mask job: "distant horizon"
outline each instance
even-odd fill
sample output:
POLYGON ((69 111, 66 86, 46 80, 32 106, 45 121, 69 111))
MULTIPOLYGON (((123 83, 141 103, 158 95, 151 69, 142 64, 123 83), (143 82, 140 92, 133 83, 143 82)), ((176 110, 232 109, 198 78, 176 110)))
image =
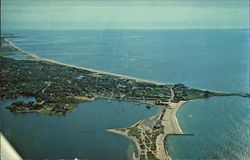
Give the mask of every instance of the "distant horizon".
POLYGON ((186 1, 140 1, 61 1, 39 0, 35 1, 23 0, 15 1, 17 0, 3 0, 1 3, 1 30, 87 30, 91 29, 94 30, 154 30, 189 29, 249 29, 249 3, 247 0, 217 1, 192 1, 194 0, 186 1))
POLYGON ((160 29, 162 28, 150 29, 144 29, 146 28, 139 29, 141 28, 133 29, 117 28, 104 28, 100 29, 90 28, 84 28, 82 29, 1 29, 1 31, 21 31, 19 30, 28 31, 73 31, 90 30, 96 31, 101 30, 124 30, 131 31, 136 30, 141 31, 145 30, 151 31, 149 30, 154 31, 152 30, 156 31, 173 30, 249 30, 250 32, 250 28, 166 28, 160 29))

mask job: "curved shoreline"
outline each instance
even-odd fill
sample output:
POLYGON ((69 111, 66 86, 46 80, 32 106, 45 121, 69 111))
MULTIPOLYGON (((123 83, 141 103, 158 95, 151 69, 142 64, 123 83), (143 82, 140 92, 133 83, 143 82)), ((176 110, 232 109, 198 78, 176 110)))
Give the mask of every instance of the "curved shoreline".
MULTIPOLYGON (((154 142, 155 142, 156 147, 156 151, 153 151, 153 155, 158 158, 156 159, 165 160, 171 160, 167 145, 166 147, 165 144, 165 139, 170 135, 184 135, 183 131, 182 131, 177 119, 176 114, 178 110, 183 104, 187 102, 188 101, 181 101, 177 103, 172 103, 170 99, 169 101, 166 105, 168 104, 168 106, 158 106, 158 108, 164 108, 164 109, 160 115, 155 115, 154 119, 151 117, 147 119, 139 121, 134 125, 128 128, 125 128, 125 131, 122 131, 122 129, 114 129, 106 130, 110 132, 111 132, 125 136, 133 141, 136 145, 136 147, 138 151, 138 157, 136 157, 133 153, 133 159, 139 159, 139 155, 143 153, 143 151, 147 153, 152 151, 152 149, 147 150, 147 152, 140 147, 142 143, 139 143, 139 139, 138 139, 134 136, 129 135, 130 128, 134 128, 138 129, 144 133, 140 134, 141 135, 143 140, 148 139, 148 135, 145 134, 147 130, 150 133, 156 132, 154 131, 158 129, 153 128, 158 125, 157 124, 156 122, 155 126, 149 126, 145 123, 147 120, 152 121, 160 122, 162 126, 164 132, 158 135, 157 136, 154 142)), ((41 58, 33 54, 23 50, 17 47, 13 44, 10 42, 5 43, 10 46, 12 48, 18 51, 22 54, 32 58, 32 60, 30 61, 44 62, 48 64, 49 63, 57 64, 62 66, 85 70, 92 72, 94 72, 93 74, 97 75, 99 74, 103 74, 115 76, 121 79, 129 79, 134 80, 138 82, 145 82, 152 83, 158 85, 164 85, 166 84, 136 78, 112 73, 85 68, 72 65, 66 64, 52 60, 46 59, 41 58)), ((146 145, 144 141, 143 145, 146 145)), ((144 156, 147 158, 148 160, 148 156, 144 156)), ((237 94, 233 94, 231 95, 235 95, 237 94)))
MULTIPOLYGON (((21 49, 15 45, 15 44, 8 40, 5 40, 8 38, 4 38, 4 40, 9 46, 10 47, 29 57, 34 60, 43 61, 47 62, 61 65, 74 68, 86 70, 93 72, 115 76, 120 77, 125 79, 129 79, 134 80, 138 82, 145 82, 154 84, 159 85, 166 85, 166 84, 174 86, 174 84, 170 82, 159 82, 152 80, 147 80, 130 76, 127 76, 119 74, 108 72, 98 70, 82 67, 77 66, 73 65, 67 64, 53 60, 42 58, 33 53, 31 53, 22 49, 21 49)), ((219 91, 209 90, 217 94, 214 96, 235 96, 250 97, 250 93, 239 93, 219 91)), ((207 89, 201 88, 197 88, 202 91, 207 91, 207 89)))
MULTIPOLYGON (((159 119, 160 116, 162 116, 161 124, 163 127, 163 133, 158 135, 157 136, 155 140, 156 148, 155 152, 151 150, 157 159, 162 160, 172 160, 166 145, 165 144, 165 137, 166 139, 168 135, 185 135, 182 131, 179 125, 178 121, 176 117, 176 113, 181 106, 188 101, 181 101, 178 103, 170 103, 169 106, 171 107, 165 107, 165 111, 161 114, 157 116, 155 115, 149 118, 142 120, 127 128, 117 129, 111 129, 105 130, 109 132, 110 132, 124 136, 133 141, 136 145, 136 146, 138 153, 138 157, 136 157, 134 153, 133 156, 133 160, 139 160, 141 155, 146 153, 149 151, 144 148, 140 147, 144 144, 140 143, 140 139, 147 139, 148 135, 144 133, 152 133, 156 130, 153 128, 151 128, 145 124, 145 122, 153 119, 154 118, 159 119), (130 135, 129 134, 129 133, 132 128, 136 128, 142 132, 141 137, 137 137, 130 135)), ((163 106, 158 106, 156 107, 160 108, 163 106)), ((147 156, 146 159, 148 159, 149 160, 147 156)))
POLYGON ((165 85, 165 83, 158 82, 149 80, 142 79, 134 77, 127 76, 119 74, 108 72, 98 70, 82 67, 77 66, 69 64, 67 64, 53 60, 49 59, 43 58, 38 57, 36 54, 32 53, 26 51, 21 49, 14 44, 10 41, 5 39, 5 40, 9 47, 11 47, 13 49, 18 51, 24 55, 29 57, 33 59, 34 60, 42 61, 65 66, 80 69, 85 70, 102 74, 105 74, 120 77, 125 79, 129 79, 134 80, 138 82, 145 82, 152 83, 158 85, 165 85))
MULTIPOLYGON (((176 118, 176 112, 183 102, 182 101, 178 103, 169 103, 169 106, 164 106, 164 110, 163 109, 161 114, 158 113, 152 117, 148 119, 139 121, 134 125, 130 127, 139 127, 140 130, 147 131, 143 128, 147 128, 149 132, 154 132, 154 130, 152 126, 148 126, 144 124, 144 121, 149 120, 156 120, 157 124, 159 121, 163 127, 164 131, 163 134, 157 135, 156 139, 155 140, 156 150, 154 154, 157 159, 164 160, 162 159, 167 159, 171 160, 171 157, 170 157, 164 142, 166 136, 170 134, 183 134, 176 118), (173 108, 171 109, 168 108, 173 108)), ((19 51, 20 53, 32 58, 32 60, 36 61, 40 61, 50 63, 61 65, 63 66, 75 68, 92 72, 94 72, 94 74, 105 74, 115 76, 121 78, 134 80, 138 82, 145 82, 152 83, 158 85, 164 85, 166 84, 141 79, 122 75, 90 69, 89 68, 79 67, 74 65, 66 64, 52 60, 48 59, 44 59, 37 56, 33 54, 23 50, 14 45, 13 43, 6 41, 7 45, 15 50, 19 51)), ((107 131, 111 132, 125 136, 133 141, 136 145, 136 147, 138 151, 138 157, 136 157, 134 153, 133 156, 133 160, 138 160, 140 155, 142 152, 142 150, 140 146, 141 145, 136 137, 133 137, 128 134, 129 130, 126 130, 126 132, 119 131, 119 129, 111 129, 107 130, 107 131)), ((141 135, 144 139, 148 138, 143 135, 143 134, 141 135)), ((162 108, 163 106, 159 106, 157 107, 162 108)), ((147 153, 146 150, 145 153, 147 153)))
POLYGON ((34 54, 21 49, 15 45, 10 41, 5 38, 4 40, 10 48, 14 49, 14 50, 18 51, 24 55, 30 57, 35 60, 36 59, 41 59, 36 55, 34 54))
MULTIPOLYGON (((131 140, 132 140, 136 147, 138 154, 138 156, 141 151, 139 142, 134 138, 130 136, 129 136, 127 131, 125 132, 120 131, 118 128, 116 129, 106 129, 106 131, 116 134, 118 134, 127 138, 131 140)), ((135 152, 133 152, 132 157, 132 159, 130 160, 140 160, 137 156, 136 158, 135 152)), ((131 126, 131 127, 135 126, 139 123, 141 122, 141 120, 137 122, 131 126)))
MULTIPOLYGON (((155 156, 159 159, 171 159, 171 158, 167 152, 167 149, 165 148, 164 141, 165 137, 169 134, 178 134, 182 133, 177 120, 175 116, 175 112, 177 111, 179 106, 182 105, 182 101, 178 103, 172 103, 168 104, 173 108, 175 108, 174 110, 172 109, 166 109, 169 107, 164 106, 165 107, 164 111, 160 114, 157 113, 157 114, 152 117, 148 118, 154 118, 158 120, 162 118, 159 117, 164 117, 160 121, 164 128, 164 134, 161 134, 157 136, 155 144, 156 144, 156 149, 155 156), (165 123, 166 121, 171 122, 171 124, 165 123), (169 121, 165 119, 170 119, 168 118, 172 119, 169 121)), ((42 61, 44 62, 56 64, 68 67, 77 68, 77 69, 86 70, 92 72, 96 72, 93 74, 105 74, 119 77, 120 78, 129 79, 134 80, 138 82, 145 82, 152 83, 158 85, 165 85, 165 84, 157 82, 150 81, 128 76, 101 71, 91 69, 63 63, 48 59, 44 59, 39 57, 34 54, 30 53, 19 48, 12 43, 8 41, 6 41, 6 45, 15 50, 20 52, 22 54, 27 56, 31 58, 35 61, 42 61)), ((136 160, 140 159, 139 156, 140 155, 142 151, 139 141, 134 137, 129 136, 128 131, 124 132, 118 130, 120 129, 110 129, 106 131, 111 132, 125 136, 133 141, 136 145, 136 147, 138 151, 138 157, 136 157, 134 153, 133 155, 133 159, 136 160)), ((131 126, 132 127, 139 127, 143 131, 145 127, 149 127, 142 123, 146 120, 142 120, 131 126)), ((159 108, 163 106, 158 106, 159 108)), ((144 139, 146 139, 145 136, 144 139)))
POLYGON ((176 108, 174 110, 174 119, 176 123, 178 129, 181 134, 183 134, 184 133, 181 128, 179 124, 179 122, 176 115, 179 108, 183 106, 184 104, 188 102, 189 101, 186 101, 184 102, 176 108))
MULTIPOLYGON (((172 160, 172 159, 168 150, 168 148, 165 144, 165 138, 166 140, 167 136, 172 135, 180 135, 185 134, 181 129, 180 124, 179 126, 178 120, 176 116, 176 114, 179 108, 183 106, 184 104, 188 102, 189 101, 181 101, 178 103, 171 103, 170 106, 172 109, 168 109, 171 110, 173 109, 172 113, 170 110, 170 112, 171 116, 170 117, 168 113, 166 113, 164 114, 164 118, 170 118, 167 120, 166 121, 170 120, 170 124, 172 125, 169 126, 170 130, 166 130, 166 132, 162 138, 162 140, 164 144, 163 143, 165 151, 165 152, 168 158, 168 160, 172 160), (169 117, 166 117, 167 116, 169 117)), ((168 126, 169 124, 167 123, 164 125, 168 126)))

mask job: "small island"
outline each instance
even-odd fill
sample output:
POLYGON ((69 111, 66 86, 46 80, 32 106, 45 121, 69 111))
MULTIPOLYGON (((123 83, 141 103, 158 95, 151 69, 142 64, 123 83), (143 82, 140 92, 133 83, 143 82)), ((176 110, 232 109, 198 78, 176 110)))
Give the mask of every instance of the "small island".
POLYGON ((158 113, 150 118, 142 120, 127 128, 109 129, 107 131, 125 136, 133 140, 136 145, 138 153, 133 155, 133 159, 148 160, 160 160, 171 159, 166 151, 164 143, 164 138, 169 135, 193 135, 182 133, 175 115, 179 107, 186 102, 194 99, 205 98, 216 96, 237 96, 250 97, 250 94, 236 93, 222 93, 204 90, 196 89, 188 87, 183 84, 166 84, 144 80, 136 78, 110 73, 64 64, 50 60, 40 58, 35 55, 22 50, 17 47, 5 39, 12 36, 1 37, 1 56, 5 51, 12 52, 18 52, 29 57, 31 59, 23 60, 18 60, 11 58, 0 56, 0 100, 15 98, 22 96, 26 96, 35 97, 36 101, 27 103, 22 101, 12 103, 7 109, 15 113, 21 113, 36 112, 40 114, 55 115, 64 115, 71 111, 78 104, 82 102, 89 102, 98 99, 106 99, 108 104, 113 100, 117 100, 133 102, 137 104, 146 104, 148 108, 155 106, 159 108, 158 113))

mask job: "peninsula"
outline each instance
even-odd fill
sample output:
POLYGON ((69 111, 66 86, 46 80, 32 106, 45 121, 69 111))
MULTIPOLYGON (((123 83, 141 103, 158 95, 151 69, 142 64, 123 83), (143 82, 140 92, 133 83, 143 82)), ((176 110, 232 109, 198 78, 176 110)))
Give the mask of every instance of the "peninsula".
POLYGON ((64 115, 71 111, 78 103, 92 101, 99 99, 106 99, 108 103, 114 100, 130 101, 136 103, 141 103, 146 104, 148 108, 155 106, 159 108, 158 113, 152 117, 142 120, 127 128, 113 129, 108 129, 107 131, 123 135, 133 140, 136 145, 138 153, 133 155, 133 159, 148 160, 160 160, 171 159, 166 151, 164 143, 164 138, 169 135, 175 134, 180 135, 191 135, 182 133, 175 115, 179 107, 186 102, 194 99, 207 98, 214 96, 237 96, 250 97, 250 94, 232 93, 220 93, 211 91, 196 89, 188 87, 183 84, 164 84, 105 72, 64 64, 50 60, 40 58, 35 55, 20 49, 8 41, 1 37, 1 56, 6 50, 9 52, 18 52, 29 57, 31 59, 23 60, 17 60, 0 56, 0 100, 15 98, 19 96, 30 96, 35 97, 36 101, 27 103, 22 101, 12 103, 7 109, 15 113, 37 112, 41 114, 56 115, 64 115))

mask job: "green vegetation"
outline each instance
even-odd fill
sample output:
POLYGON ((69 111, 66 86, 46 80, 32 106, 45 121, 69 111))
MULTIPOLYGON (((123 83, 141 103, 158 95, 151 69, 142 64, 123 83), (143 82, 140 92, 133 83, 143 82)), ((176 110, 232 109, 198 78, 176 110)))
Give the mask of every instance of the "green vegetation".
POLYGON ((44 110, 42 113, 58 114, 56 113, 66 113, 71 110, 70 106, 80 103, 80 102, 98 98, 103 99, 114 99, 130 101, 138 101, 142 103, 151 103, 162 104, 158 102, 165 102, 169 101, 171 92, 170 89, 172 87, 174 92, 174 96, 172 101, 177 102, 181 100, 189 100, 197 98, 207 98, 216 95, 228 96, 233 94, 217 93, 189 88, 185 86, 160 85, 147 82, 137 82, 136 80, 123 78, 117 76, 75 68, 52 63, 46 61, 24 60, 16 60, 8 58, 0 57, 0 99, 16 98, 21 95, 24 96, 31 96, 35 97, 38 103, 41 104, 40 108, 24 104, 22 107, 13 105, 7 108, 13 112, 17 111, 19 112, 23 111, 28 112, 30 109, 32 112, 44 110), (70 104, 66 106, 65 104, 70 104), (47 108, 49 108, 49 113, 47 108))
POLYGON ((156 146, 155 142, 149 145, 149 146, 152 151, 155 151, 156 150, 156 146))
MULTIPOLYGON (((6 108, 13 112, 38 112, 43 114, 60 115, 66 114, 73 109, 76 104, 85 101, 91 101, 95 99, 114 99, 141 103, 161 105, 166 105, 170 102, 178 102, 182 100, 189 100, 199 98, 208 98, 212 96, 228 96, 235 95, 249 97, 249 94, 238 94, 218 93, 189 88, 182 84, 171 85, 167 84, 157 84, 152 82, 138 81, 132 78, 126 78, 110 74, 102 73, 90 70, 77 68, 50 62, 42 59, 28 60, 17 60, 0 56, 0 100, 19 97, 17 96, 32 96, 36 98, 36 102, 32 103, 27 103, 13 104, 6 108)), ((3 39, 9 36, 1 37, 1 55, 10 52, 22 52, 3 39)), ((23 53, 27 54, 24 50, 23 53)))
POLYGON ((156 158, 154 154, 151 153, 153 152, 148 151, 147 154, 148 160, 158 160, 158 158, 156 158))
POLYGON ((134 127, 130 128, 128 128, 129 130, 128 134, 129 136, 133 136, 139 138, 141 136, 141 132, 138 128, 134 127))
POLYGON ((140 160, 146 160, 145 154, 141 154, 140 156, 140 160))

